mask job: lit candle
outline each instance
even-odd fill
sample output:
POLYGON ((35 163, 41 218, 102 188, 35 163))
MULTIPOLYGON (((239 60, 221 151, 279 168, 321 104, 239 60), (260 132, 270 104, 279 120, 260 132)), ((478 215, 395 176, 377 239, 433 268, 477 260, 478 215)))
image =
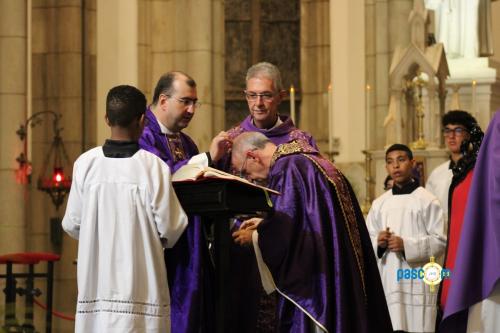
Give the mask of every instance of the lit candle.
POLYGON ((370 105, 370 97, 371 87, 368 83, 366 86, 366 98, 365 123, 365 149, 368 150, 369 142, 369 128, 368 123, 369 125, 370 105))
POLYGON ((471 112, 476 116, 474 117, 478 118, 478 112, 476 102, 476 87, 477 83, 474 79, 472 82, 471 97, 471 112))
POLYGON ((291 85, 290 90, 290 116, 292 120, 292 121, 295 125, 297 128, 297 125, 295 121, 296 117, 295 110, 295 90, 293 85, 291 85))
POLYGON ((333 152, 333 108, 332 104, 333 100, 332 88, 332 84, 330 83, 328 87, 328 139, 328 152, 331 153, 333 152))

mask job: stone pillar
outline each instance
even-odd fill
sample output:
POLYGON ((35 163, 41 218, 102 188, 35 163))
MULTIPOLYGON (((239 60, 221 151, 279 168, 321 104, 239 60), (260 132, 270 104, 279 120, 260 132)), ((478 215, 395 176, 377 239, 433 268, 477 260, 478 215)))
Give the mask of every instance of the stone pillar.
MULTIPOLYGON (((375 8, 376 10, 375 0, 365 0, 365 76, 366 84, 370 86, 370 91, 369 89, 371 103, 368 112, 368 117, 370 120, 370 127, 367 134, 368 136, 368 148, 371 149, 377 145, 377 136, 380 136, 379 132, 384 132, 375 130, 375 127, 379 125, 383 127, 383 118, 381 123, 376 114, 376 108, 377 102, 375 85, 376 79, 376 33, 375 29, 376 25, 375 8)), ((389 76, 387 71, 387 81, 389 76)))
POLYGON ((27 10, 26 1, 10 0, 0 0, 0 133, 0 182, 1 186, 0 195, 0 254, 12 252, 21 252, 26 249, 25 234, 26 234, 25 215, 26 198, 25 193, 25 185, 16 183, 16 171, 18 167, 16 159, 23 150, 23 143, 16 134, 16 129, 25 122, 27 110, 27 10))
POLYGON ((300 77, 302 89, 301 115, 299 127, 304 130, 314 134, 314 138, 322 151, 326 151, 328 147, 328 86, 330 83, 330 40, 329 17, 329 2, 324 0, 313 0, 311 1, 301 0, 300 53, 300 66, 301 72, 300 77))
POLYGON ((413 0, 399 0, 395 1, 383 0, 365 0, 366 44, 366 73, 367 83, 371 85, 374 98, 374 102, 371 108, 372 121, 370 121, 371 126, 370 149, 380 149, 384 147, 385 141, 385 133, 382 129, 384 120, 388 110, 389 98, 389 69, 394 50, 398 44, 407 45, 410 40, 408 17, 413 5, 413 0))
MULTIPOLYGON (((139 56, 138 27, 138 0, 107 0, 105 1, 97 1, 97 114, 96 118, 97 124, 97 144, 100 145, 104 143, 105 139, 109 137, 109 127, 104 123, 105 109, 105 102, 107 93, 113 86, 126 84, 138 87, 139 77, 138 60, 139 56)), ((169 28, 169 33, 163 33, 167 36, 173 30, 169 28)), ((157 15, 167 15, 163 11, 157 15)))
POLYGON ((334 136, 339 138, 339 155, 335 160, 339 162, 361 162, 364 158, 361 152, 365 147, 365 139, 364 135, 365 131, 365 70, 364 66, 365 52, 364 6, 362 0, 347 1, 330 0, 330 46, 331 44, 330 55, 333 101, 333 126, 334 136))
MULTIPOLYGON (((151 32, 151 90, 153 89, 160 76, 166 72, 173 70, 181 70, 192 76, 197 83, 198 98, 203 105, 197 112, 189 127, 185 131, 194 139, 201 151, 207 149, 211 140, 224 126, 224 5, 223 0, 174 0, 170 1, 152 0, 150 4, 149 19, 152 23, 151 32)), ((146 41, 145 50, 149 47, 146 41)))

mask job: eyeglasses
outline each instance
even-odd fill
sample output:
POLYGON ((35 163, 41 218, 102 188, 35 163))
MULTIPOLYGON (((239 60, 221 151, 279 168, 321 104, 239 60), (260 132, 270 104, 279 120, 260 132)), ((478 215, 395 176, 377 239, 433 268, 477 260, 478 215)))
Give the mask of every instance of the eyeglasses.
POLYGON ((176 100, 178 102, 182 104, 186 107, 194 106, 192 107, 194 108, 199 108, 201 105, 202 104, 195 99, 185 98, 178 98, 174 96, 166 95, 176 100))
POLYGON ((269 92, 265 93, 261 93, 249 92, 245 90, 244 92, 247 100, 250 101, 257 101, 260 96, 263 100, 263 101, 268 102, 272 101, 276 94, 269 92))
MULTIPOLYGON (((250 155, 249 154, 249 150, 248 152, 247 150, 245 157, 245 158, 239 171, 239 176, 240 178, 244 178, 246 179, 248 175, 245 169, 247 165, 248 160, 250 155)), ((254 151, 258 149, 251 149, 250 151, 254 151)))
POLYGON ((245 158, 241 167, 239 171, 239 177, 242 178, 246 178, 246 173, 245 169, 248 159, 248 154, 246 154, 245 158))
POLYGON ((465 128, 461 127, 457 127, 453 129, 451 128, 446 127, 443 129, 443 133, 445 137, 449 137, 453 134, 456 136, 463 136, 467 131, 465 128))

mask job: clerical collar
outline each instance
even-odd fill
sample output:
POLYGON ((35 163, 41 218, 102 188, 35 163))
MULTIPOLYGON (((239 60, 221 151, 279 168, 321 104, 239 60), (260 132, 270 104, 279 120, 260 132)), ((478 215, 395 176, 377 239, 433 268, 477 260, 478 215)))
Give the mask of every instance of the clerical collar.
POLYGON ((127 158, 131 157, 140 149, 139 145, 137 141, 123 141, 107 139, 102 147, 105 157, 112 158, 127 158))
MULTIPOLYGON (((283 122, 278 114, 277 119, 276 123, 270 128, 268 129, 263 129, 264 131, 268 131, 273 129, 281 125, 283 122)), ((254 118, 252 118, 252 126, 253 124, 256 128, 257 126, 255 124, 254 118)))
POLYGON ((401 187, 400 187, 395 184, 393 185, 392 190, 392 194, 395 195, 399 195, 410 194, 420 186, 418 182, 413 179, 411 181, 401 187))
POLYGON ((170 130, 165 126, 157 119, 157 121, 159 125, 160 129, 163 134, 167 134, 169 135, 176 134, 176 133, 170 130))

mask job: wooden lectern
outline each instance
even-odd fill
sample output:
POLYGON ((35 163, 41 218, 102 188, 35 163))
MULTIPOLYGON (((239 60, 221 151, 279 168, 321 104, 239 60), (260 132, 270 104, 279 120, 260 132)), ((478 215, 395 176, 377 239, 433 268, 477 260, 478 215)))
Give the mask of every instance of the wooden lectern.
POLYGON ((228 298, 227 287, 229 283, 229 249, 231 238, 229 220, 237 214, 254 214, 258 212, 267 212, 272 210, 272 206, 267 195, 264 190, 237 181, 213 178, 206 178, 195 182, 174 182, 173 185, 180 202, 188 215, 199 215, 204 220, 210 220, 214 222, 215 249, 216 293, 216 333, 228 333, 228 323, 227 312, 228 298))

